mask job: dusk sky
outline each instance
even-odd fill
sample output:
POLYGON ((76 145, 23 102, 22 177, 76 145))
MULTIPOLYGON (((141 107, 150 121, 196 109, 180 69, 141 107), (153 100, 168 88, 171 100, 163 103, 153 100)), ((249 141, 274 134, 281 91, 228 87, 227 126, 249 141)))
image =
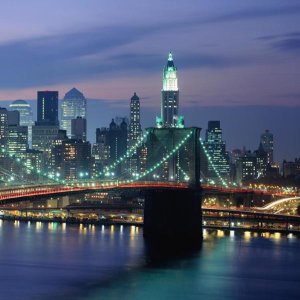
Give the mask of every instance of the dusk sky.
POLYGON ((93 139, 95 128, 108 125, 109 120, 116 115, 129 114, 129 100, 135 90, 140 97, 142 110, 143 127, 154 125, 154 117, 160 113, 160 93, 162 85, 162 71, 169 51, 173 51, 175 64, 178 68, 180 95, 180 113, 184 114, 187 126, 196 125, 205 129, 209 119, 220 119, 229 150, 244 146, 253 150, 258 147, 260 132, 269 128, 275 135, 275 159, 279 161, 285 158, 291 160, 300 155, 300 12, 300 1, 255 0, 249 1, 202 1, 198 0, 178 1, 160 0, 144 1, 118 0, 114 1, 84 0, 42 0, 11 1, 3 0, 1 4, 0 33, 0 100, 36 99, 36 90, 58 90, 61 98, 72 87, 79 88, 89 100, 90 105, 88 118, 89 136, 93 139))

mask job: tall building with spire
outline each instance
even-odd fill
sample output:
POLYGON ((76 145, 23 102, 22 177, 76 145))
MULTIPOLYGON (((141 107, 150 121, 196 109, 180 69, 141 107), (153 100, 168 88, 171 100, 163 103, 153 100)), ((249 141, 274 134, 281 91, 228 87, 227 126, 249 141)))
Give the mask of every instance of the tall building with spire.
POLYGON ((86 99, 83 94, 78 90, 76 88, 72 88, 71 90, 66 93, 63 100, 62 99, 61 112, 61 128, 67 131, 67 135, 70 139, 72 136, 72 119, 76 119, 77 117, 81 117, 82 119, 86 119, 86 99))
POLYGON ((140 121, 140 102, 139 98, 135 92, 134 94, 131 98, 130 107, 130 117, 129 130, 128 135, 129 147, 133 146, 137 141, 141 135, 142 133, 140 121))
POLYGON ((157 120, 157 126, 160 127, 170 128, 171 127, 183 127, 183 118, 178 116, 179 102, 179 93, 177 73, 177 69, 174 63, 171 51, 169 54, 167 63, 163 70, 163 84, 161 100, 161 118, 157 120))

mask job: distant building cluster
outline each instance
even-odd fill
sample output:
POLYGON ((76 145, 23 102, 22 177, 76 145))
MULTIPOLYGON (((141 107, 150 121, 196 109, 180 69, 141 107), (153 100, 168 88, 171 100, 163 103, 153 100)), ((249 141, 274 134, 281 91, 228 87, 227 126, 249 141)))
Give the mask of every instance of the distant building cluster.
MULTIPOLYGON (((156 164, 155 156, 159 151, 164 158, 184 136, 176 135, 172 130, 178 128, 184 128, 184 117, 179 115, 179 88, 177 72, 177 68, 174 63, 172 53, 169 53, 168 59, 163 71, 161 98, 161 114, 156 119, 156 128, 149 130, 150 136, 148 146, 144 142, 144 134, 142 130, 140 110, 141 106, 139 97, 135 92, 129 102, 129 117, 115 116, 107 127, 96 128, 95 144, 91 144, 87 139, 87 101, 82 92, 74 88, 67 92, 60 101, 58 91, 37 91, 37 120, 33 122, 33 114, 30 106, 25 100, 17 100, 10 104, 8 109, 0 107, 0 168, 2 172, 0 176, 0 182, 6 182, 8 177, 15 182, 32 181, 46 177, 58 181, 62 180, 69 181, 81 179, 99 178, 112 179, 112 178, 139 179, 151 164, 156 164)), ((217 184, 225 181, 240 185, 264 178, 277 178, 281 175, 285 178, 300 177, 300 159, 290 162, 284 161, 281 170, 274 162, 274 155, 273 134, 267 129, 260 137, 258 149, 252 152, 245 149, 236 149, 230 152, 226 148, 226 144, 223 138, 221 125, 219 120, 211 120, 208 124, 200 151, 201 165, 201 182, 209 184, 217 184)), ((189 181, 189 170, 193 169, 194 163, 190 157, 194 143, 187 143, 176 155, 172 160, 162 161, 151 174, 151 180, 162 180, 189 181)))

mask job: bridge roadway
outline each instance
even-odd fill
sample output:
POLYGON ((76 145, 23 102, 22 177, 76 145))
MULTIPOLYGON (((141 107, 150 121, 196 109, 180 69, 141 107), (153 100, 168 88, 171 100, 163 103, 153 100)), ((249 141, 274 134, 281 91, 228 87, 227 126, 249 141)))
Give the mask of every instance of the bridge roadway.
MULTIPOLYGON (((169 190, 178 189, 189 189, 190 187, 188 183, 169 182, 149 181, 138 181, 134 182, 122 181, 115 181, 117 182, 87 183, 80 185, 70 185, 52 184, 4 188, 0 189, 0 203, 7 203, 23 201, 39 198, 61 196, 75 194, 81 194, 105 191, 113 191, 131 189, 131 190, 138 189, 136 190, 155 189, 157 188, 162 189, 171 189, 169 190)), ((282 193, 276 193, 268 191, 238 188, 229 188, 209 186, 202 185, 202 190, 205 192, 214 193, 235 194, 233 193, 248 194, 264 194, 278 196, 282 196, 287 195, 282 193)))

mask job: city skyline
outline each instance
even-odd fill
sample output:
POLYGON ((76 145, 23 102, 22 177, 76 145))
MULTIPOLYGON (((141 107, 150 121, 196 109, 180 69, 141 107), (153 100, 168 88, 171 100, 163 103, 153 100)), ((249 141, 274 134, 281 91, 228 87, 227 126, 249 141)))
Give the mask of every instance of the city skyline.
POLYGON ((20 5, 17 12, 12 4, 4 1, 2 8, 5 16, 2 20, 3 28, 9 28, 2 32, 0 40, 0 60, 4 71, 0 78, 0 105, 7 107, 9 102, 19 99, 36 101, 36 90, 58 90, 61 97, 74 87, 83 92, 89 107, 88 139, 94 140, 94 128, 104 126, 116 115, 128 115, 128 101, 135 90, 141 99, 142 128, 154 126, 155 116, 160 116, 161 86, 161 73, 168 52, 172 50, 180 76, 180 115, 184 115, 186 126, 199 126, 205 129, 208 120, 220 120, 224 128, 224 137, 228 144, 228 150, 245 146, 252 149, 257 147, 257 136, 267 129, 273 132, 275 139, 275 160, 291 160, 300 155, 300 141, 297 137, 297 116, 300 112, 299 69, 299 22, 300 6, 297 1, 291 1, 287 4, 280 1, 253 1, 249 4, 224 1, 219 5, 191 0, 188 5, 181 1, 174 6, 169 6, 170 2, 154 2, 151 6, 131 0, 132 12, 121 2, 108 3, 105 7, 92 0, 89 7, 82 8, 82 4, 62 0, 58 5, 55 11, 48 0, 40 4, 30 1, 20 5), (48 16, 42 18, 38 13, 41 7, 53 16, 59 16, 54 24, 48 16), (180 15, 171 21, 164 16, 180 11, 180 15), (18 11, 26 12, 27 17, 21 25, 17 20, 22 19, 18 11), (112 10, 117 18, 108 18, 112 10), (96 108, 100 114, 93 115, 96 108), (139 10, 138 17, 134 11, 139 10), (248 133, 245 140, 244 132, 248 133))
POLYGON ((176 1, 100 0, 78 1, 71 0, 15 1, 2 0, 1 4, 0 35, 0 211, 1 298, 6 299, 57 299, 185 299, 278 300, 299 298, 300 263, 298 257, 300 245, 300 137, 299 133, 300 97, 300 0, 209 1, 205 0, 176 1))

